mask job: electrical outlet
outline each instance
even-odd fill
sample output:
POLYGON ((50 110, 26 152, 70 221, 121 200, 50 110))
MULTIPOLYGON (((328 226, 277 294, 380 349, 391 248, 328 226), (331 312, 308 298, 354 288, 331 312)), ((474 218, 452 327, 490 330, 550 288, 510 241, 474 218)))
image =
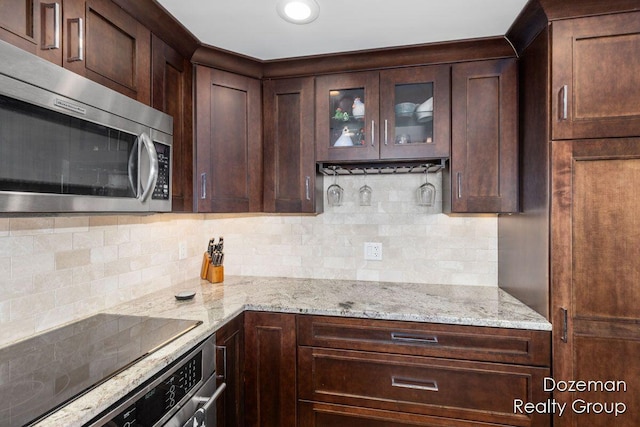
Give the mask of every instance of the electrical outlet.
POLYGON ((378 261, 382 260, 382 243, 368 242, 364 242, 364 260, 371 260, 378 261))
POLYGON ((183 259, 187 258, 187 242, 183 241, 179 243, 179 260, 183 260, 183 259))

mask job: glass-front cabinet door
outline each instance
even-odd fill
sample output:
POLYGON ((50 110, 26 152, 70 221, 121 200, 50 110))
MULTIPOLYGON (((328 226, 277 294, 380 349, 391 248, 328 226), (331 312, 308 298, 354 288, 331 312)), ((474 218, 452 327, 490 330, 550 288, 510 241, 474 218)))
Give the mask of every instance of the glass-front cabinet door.
POLYGON ((340 161, 374 160, 379 158, 379 77, 378 72, 363 72, 319 77, 316 81, 316 161, 340 161))
POLYGON ((450 69, 448 65, 415 67, 377 72, 363 72, 318 77, 316 81, 316 161, 410 160, 421 159, 444 158, 449 156, 450 134, 450 69))
POLYGON ((390 159, 443 158, 449 156, 450 134, 450 74, 448 65, 438 66, 415 67, 380 72, 380 159, 390 159))

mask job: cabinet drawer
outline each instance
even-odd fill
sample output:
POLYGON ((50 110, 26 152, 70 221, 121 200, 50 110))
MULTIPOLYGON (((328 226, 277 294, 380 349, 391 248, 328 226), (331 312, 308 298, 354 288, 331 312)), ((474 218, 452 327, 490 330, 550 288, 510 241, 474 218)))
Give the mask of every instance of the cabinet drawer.
POLYGON ((517 426, 549 426, 550 416, 530 416, 514 413, 514 399, 520 399, 526 402, 545 402, 551 395, 543 392, 543 378, 550 374, 549 369, 501 364, 353 351, 324 349, 309 347, 299 347, 298 356, 299 394, 300 399, 420 414, 499 423, 517 426))
POLYGON ((544 366, 550 366, 551 346, 550 332, 512 329, 434 324, 380 320, 352 319, 318 316, 298 316, 298 344, 303 345, 353 350, 361 350, 400 354, 443 357, 469 360, 503 362, 513 364, 544 366))
POLYGON ((298 426, 303 427, 505 427, 504 424, 487 423, 474 421, 454 420, 454 419, 396 412, 382 410, 362 408, 313 402, 300 401, 298 407, 299 421, 298 426))

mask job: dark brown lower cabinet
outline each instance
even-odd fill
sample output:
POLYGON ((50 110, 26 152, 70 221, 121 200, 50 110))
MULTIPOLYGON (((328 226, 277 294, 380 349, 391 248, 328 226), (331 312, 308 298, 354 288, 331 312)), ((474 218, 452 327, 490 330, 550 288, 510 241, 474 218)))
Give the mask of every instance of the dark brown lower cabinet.
POLYGON ((245 312, 245 426, 251 427, 296 427, 296 316, 292 314, 257 312, 245 312))
POLYGON ((545 427, 551 425, 551 414, 525 413, 524 404, 547 403, 551 396, 543 387, 544 378, 550 376, 550 332, 480 327, 466 327, 420 323, 310 316, 298 316, 298 372, 299 426, 366 427, 399 426, 497 426, 545 427))
POLYGON ((226 389, 217 402, 217 425, 221 427, 244 427, 244 370, 243 366, 244 360, 244 315, 240 314, 221 328, 216 333, 216 344, 218 348, 216 372, 219 377, 218 387, 222 382, 226 383, 226 389))

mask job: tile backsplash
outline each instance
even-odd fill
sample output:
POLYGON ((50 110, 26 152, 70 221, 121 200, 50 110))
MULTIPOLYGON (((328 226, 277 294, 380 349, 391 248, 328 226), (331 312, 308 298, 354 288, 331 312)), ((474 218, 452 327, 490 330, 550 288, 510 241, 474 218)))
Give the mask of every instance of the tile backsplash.
MULTIPOLYGON (((359 206, 357 189, 365 183, 364 176, 341 176, 336 180, 345 190, 344 204, 335 208, 326 205, 322 215, 272 215, 190 214, 60 216, 0 218, 0 345, 35 334, 43 330, 87 316, 140 296, 198 276, 203 252, 210 237, 225 236, 225 274, 372 280, 406 282, 497 286, 497 216, 448 216, 441 213, 441 173, 428 175, 438 189, 436 207, 417 206, 415 192, 424 180, 424 175, 366 176, 366 184, 373 189, 372 206, 359 206), (382 242, 382 261, 364 261, 364 242, 382 242), (178 259, 180 243, 187 244, 187 259, 178 259)), ((333 178, 325 178, 325 190, 333 182, 333 178)))

